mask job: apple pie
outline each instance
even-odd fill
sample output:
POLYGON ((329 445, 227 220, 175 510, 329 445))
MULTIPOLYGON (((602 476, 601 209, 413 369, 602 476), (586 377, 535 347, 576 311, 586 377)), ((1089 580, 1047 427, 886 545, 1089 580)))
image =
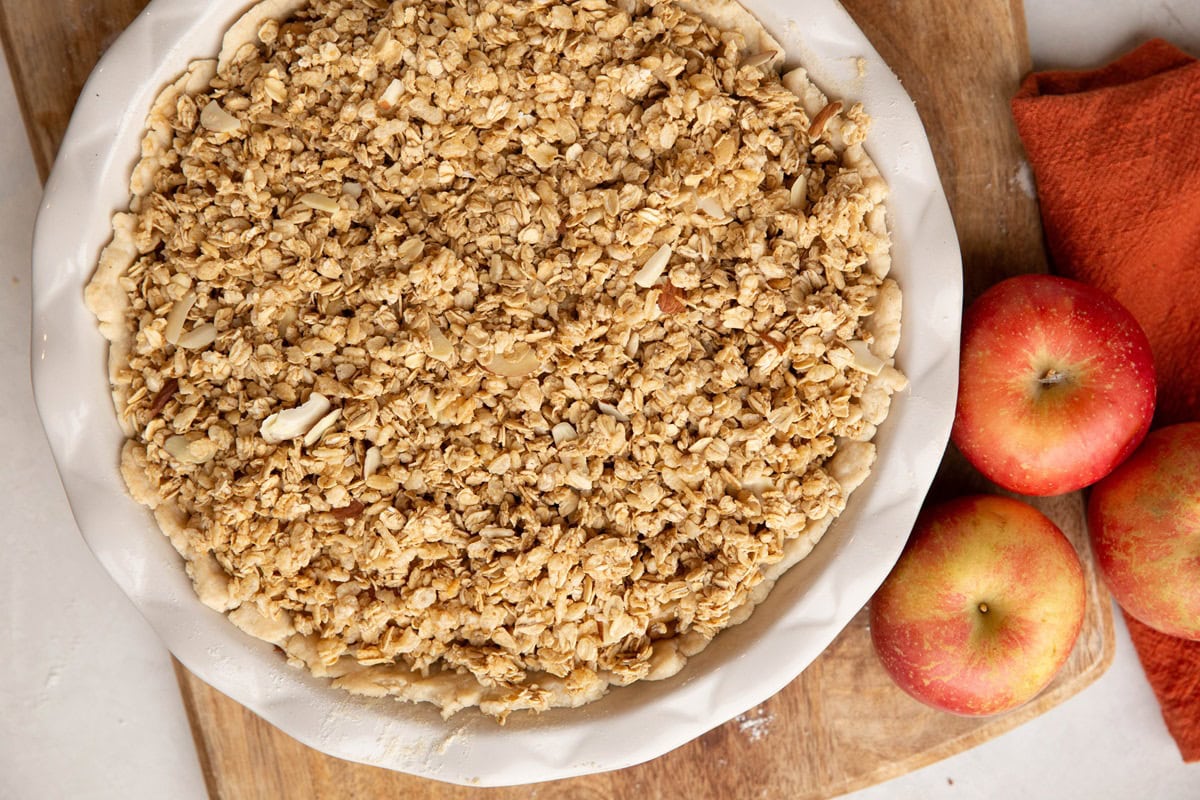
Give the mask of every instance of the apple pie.
POLYGON ((110 381, 125 440, 120 467, 133 497, 148 507, 185 562, 200 599, 249 633, 278 645, 289 661, 352 692, 436 703, 446 715, 471 705, 502 720, 514 710, 584 705, 615 686, 672 676, 720 631, 747 618, 781 573, 808 553, 868 473, 876 453, 871 441, 904 377, 892 363, 900 332, 901 290, 891 277, 884 182, 863 149, 869 121, 861 107, 827 99, 799 68, 781 75, 782 47, 736 2, 691 0, 271 0, 252 9, 228 32, 218 59, 196 62, 160 94, 149 115, 128 209, 120 212, 85 297, 110 345, 110 381))

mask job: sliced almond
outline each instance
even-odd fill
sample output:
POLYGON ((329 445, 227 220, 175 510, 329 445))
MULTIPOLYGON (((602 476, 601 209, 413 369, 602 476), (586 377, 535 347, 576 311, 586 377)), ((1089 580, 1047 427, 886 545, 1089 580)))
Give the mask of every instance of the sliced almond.
POLYGON ((304 404, 294 408, 274 413, 266 418, 260 426, 260 433, 266 442, 273 444, 304 436, 330 411, 331 403, 324 395, 314 392, 304 404))
POLYGON ((193 291, 188 291, 184 296, 175 302, 167 316, 164 338, 167 342, 173 345, 178 344, 186 318, 198 298, 193 291))
POLYGON ((311 447, 320 441, 321 437, 336 423, 341 414, 341 409, 334 409, 319 419, 315 425, 305 434, 303 442, 305 447, 311 447))
POLYGON ((682 313, 687 307, 684 301, 684 296, 682 290, 675 286, 669 280, 661 286, 661 290, 657 302, 659 308, 662 313, 668 315, 682 313))
POLYGON ((179 461, 190 461, 190 456, 189 441, 185 436, 179 435, 175 435, 166 439, 163 445, 163 449, 174 458, 179 461))
POLYGON ((337 200, 321 194, 309 192, 301 195, 297 200, 298 203, 314 210, 332 213, 339 208, 337 200))
POLYGON ((625 352, 628 358, 635 358, 641 343, 640 340, 640 335, 635 331, 630 336, 625 346, 625 352))
POLYGON ((429 340, 429 348, 428 352, 431 357, 442 362, 447 362, 455 352, 452 344, 442 331, 431 320, 428 332, 429 340))
POLYGON ((778 57, 779 53, 773 50, 765 50, 751 55, 742 62, 742 68, 751 68, 763 65, 772 61, 778 57))
POLYGON ((668 244, 663 244, 650 256, 643 267, 634 278, 634 283, 643 288, 650 288, 655 285, 665 270, 672 254, 672 247, 668 244))
POLYGON ((764 334, 756 334, 763 342, 769 344, 781 355, 785 353, 787 349, 787 343, 784 339, 776 338, 772 333, 766 333, 764 334))
POLYGON ((157 416, 163 409, 174 395, 178 389, 179 384, 177 379, 171 378, 164 384, 154 396, 148 412, 150 417, 157 416))
POLYGON ((789 191, 789 206, 792 208, 803 208, 807 199, 807 180, 806 176, 801 175, 794 180, 789 191))
POLYGON ((486 360, 481 360, 480 365, 490 372, 506 377, 521 377, 534 372, 541 367, 541 363, 534 352, 526 346, 518 353, 505 355, 493 354, 486 360))
POLYGON ((760 497, 767 491, 774 489, 775 487, 772 481, 766 477, 758 476, 741 481, 741 489, 748 491, 760 497))
POLYGON ((576 429, 568 422, 564 421, 556 424, 551 430, 552 437, 555 444, 560 445, 578 439, 578 435, 576 429))
POLYGON ((225 111, 217 101, 212 100, 201 110, 200 123, 205 129, 219 133, 232 133, 238 131, 241 126, 240 121, 225 111))
POLYGON ((725 209, 717 199, 707 195, 703 195, 698 197, 696 204, 697 209, 702 211, 715 219, 724 219, 728 216, 725 209))
POLYGON ((859 340, 855 340, 847 343, 848 347, 853 355, 851 366, 860 371, 873 376, 879 375, 885 365, 884 361, 870 350, 866 342, 859 340))
POLYGON ((217 334, 217 330, 215 325, 211 323, 205 323, 196 327, 187 333, 180 336, 177 343, 180 348, 189 349, 202 349, 210 345, 215 341, 217 334))
POLYGON ((263 88, 266 95, 275 102, 282 103, 286 101, 287 97, 286 87, 282 80, 274 76, 269 76, 264 79, 263 88))
POLYGON ((366 507, 361 501, 355 500, 351 500, 349 504, 343 507, 333 508, 330 511, 331 515, 340 520, 347 520, 356 518, 362 514, 366 507))
POLYGON ((163 447, 176 461, 189 464, 201 464, 210 460, 216 455, 216 448, 211 446, 196 446, 200 440, 194 441, 183 435, 170 436, 164 443, 163 447))
POLYGON ((364 480, 370 477, 376 473, 381 464, 382 457, 380 448, 377 446, 372 446, 367 451, 364 457, 363 468, 363 476, 364 480))
POLYGON ((629 422, 630 418, 613 405, 602 401, 597 403, 597 410, 604 415, 609 416, 623 423, 629 422))
POLYGON ((814 140, 820 137, 825 131, 827 124, 836 114, 840 113, 843 107, 843 103, 839 100, 827 104, 824 108, 821 109, 812 121, 809 131, 809 138, 814 140))
POLYGON ((395 108, 401 96, 403 89, 403 85, 399 79, 393 79, 378 100, 377 105, 380 110, 389 111, 395 108))

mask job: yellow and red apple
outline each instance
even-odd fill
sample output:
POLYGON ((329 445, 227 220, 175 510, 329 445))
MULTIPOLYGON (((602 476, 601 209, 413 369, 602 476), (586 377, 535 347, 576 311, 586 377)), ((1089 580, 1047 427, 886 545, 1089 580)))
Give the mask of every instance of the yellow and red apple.
POLYGON ((951 440, 979 471, 1001 487, 1026 495, 1055 495, 1082 488, 1104 477, 1132 452, 1148 432, 1155 405, 1155 376, 1149 340, 1125 307, 1099 290, 1075 281, 1048 275, 1021 275, 994 285, 970 306, 964 318, 958 402, 951 440))
POLYGON ((1089 533, 1098 568, 1118 604, 1133 617, 1155 629, 1173 636, 1200 641, 1200 423, 1183 423, 1153 431, 1129 459, 1092 489, 1088 509, 1089 533))
POLYGON ((1021 705, 1039 693, 1064 664, 1081 629, 1085 607, 1085 589, 1081 564, 1072 544, 1048 518, 1026 503, 1004 497, 980 495, 952 500, 924 511, 902 555, 870 603, 869 616, 871 640, 884 668, 903 690, 929 706, 964 715, 993 715, 1021 705))

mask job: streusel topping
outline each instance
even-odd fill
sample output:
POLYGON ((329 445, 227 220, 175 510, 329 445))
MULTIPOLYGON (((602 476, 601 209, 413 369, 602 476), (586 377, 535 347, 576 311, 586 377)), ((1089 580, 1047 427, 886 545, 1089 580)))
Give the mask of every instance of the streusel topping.
POLYGON ((723 628, 745 617, 779 570, 809 550, 871 463, 871 439, 903 377, 890 365, 898 333, 899 291, 887 273, 884 185, 861 150, 867 122, 859 106, 807 108, 760 53, 669 0, 399 0, 317 0, 283 20, 266 19, 215 67, 198 65, 159 98, 133 184, 134 195, 88 295, 113 344, 113 388, 128 435, 122 469, 135 497, 150 506, 186 560, 202 599, 310 669, 356 691, 435 701, 448 712, 472 703, 493 714, 589 702, 611 685, 670 675, 723 628))

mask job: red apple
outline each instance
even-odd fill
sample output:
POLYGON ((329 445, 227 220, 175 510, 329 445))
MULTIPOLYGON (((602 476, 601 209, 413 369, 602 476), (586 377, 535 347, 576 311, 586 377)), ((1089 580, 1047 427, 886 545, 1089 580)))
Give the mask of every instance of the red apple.
POLYGON ((1155 376, 1149 340, 1131 314, 1113 298, 1087 285, 1050 275, 1022 275, 996 284, 973 303, 964 317, 958 402, 951 440, 978 470, 1001 487, 1027 495, 1055 495, 1085 487, 1105 476, 1135 449, 1148 430, 1155 406, 1155 376))
POLYGON ((1088 511, 1090 538, 1098 567, 1116 601, 1127 613, 1154 629, 1178 637, 1200 641, 1200 423, 1184 423, 1153 431, 1133 455, 1092 489, 1088 511))
POLYGON ((896 566, 871 600, 869 614, 872 643, 885 669, 903 690, 929 706, 964 715, 989 715, 1011 709, 1033 698, 1058 672, 1070 653, 1081 628, 1085 607, 1085 588, 1080 561, 1071 543, 1050 520, 1026 503, 1004 497, 980 495, 949 501, 924 512, 896 566))

